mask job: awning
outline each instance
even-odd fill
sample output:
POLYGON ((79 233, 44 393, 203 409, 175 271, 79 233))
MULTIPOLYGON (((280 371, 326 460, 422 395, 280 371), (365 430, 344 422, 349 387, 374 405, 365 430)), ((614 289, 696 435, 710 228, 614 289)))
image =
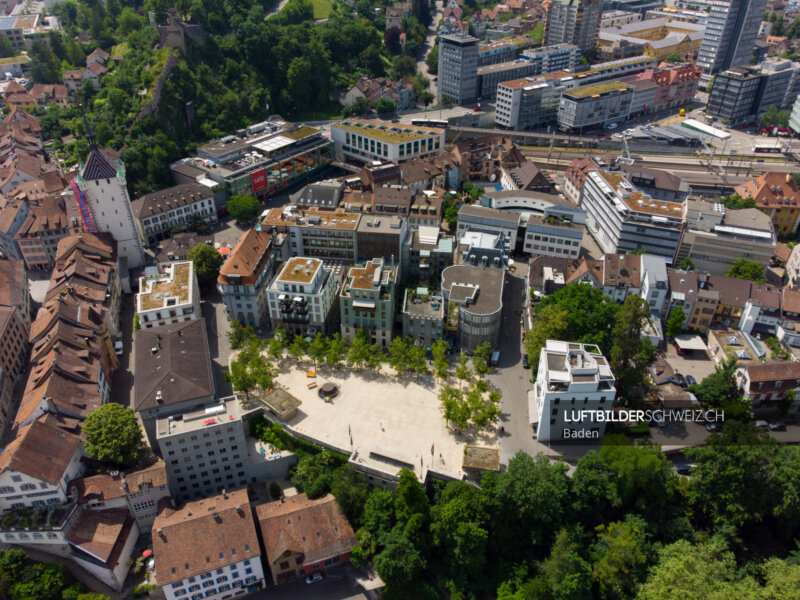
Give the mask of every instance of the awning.
POLYGON ((224 256, 224 255, 228 255, 231 251, 231 249, 227 247, 223 247, 218 249, 219 253, 224 256))
POLYGON ((364 308, 375 309, 375 301, 353 300, 353 307, 358 308, 364 308))
POLYGON ((692 351, 697 350, 707 350, 706 344, 705 344, 700 336, 696 334, 681 334, 675 337, 675 342, 681 350, 688 350, 692 351))

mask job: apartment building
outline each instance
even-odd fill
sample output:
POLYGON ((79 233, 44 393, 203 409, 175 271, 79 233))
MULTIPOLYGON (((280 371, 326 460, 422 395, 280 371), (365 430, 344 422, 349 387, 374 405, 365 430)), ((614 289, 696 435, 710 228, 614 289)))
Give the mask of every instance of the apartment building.
POLYGON ((158 459, 153 465, 137 470, 128 470, 122 473, 102 474, 75 479, 68 483, 68 492, 71 500, 91 510, 97 510, 102 508, 113 509, 125 508, 134 516, 141 531, 149 532, 158 513, 159 504, 165 499, 172 499, 168 483, 166 467, 164 461, 158 459))
POLYGON ((392 339, 394 320, 398 269, 381 258, 374 258, 363 265, 350 267, 339 295, 342 337, 351 343, 359 329, 363 327, 370 335, 373 342, 384 348, 388 347, 392 339))
POLYGON ((266 291, 275 272, 281 253, 275 249, 272 234, 249 228, 239 240, 221 267, 216 286, 222 296, 228 317, 257 328, 268 322, 269 315, 266 291))
POLYGON ((147 275, 140 278, 139 292, 136 296, 136 315, 142 328, 147 329, 168 324, 174 324, 201 318, 199 286, 192 261, 170 263, 159 275, 147 275))
POLYGON ((783 235, 790 235, 796 233, 800 224, 800 190, 789 173, 767 172, 749 181, 734 187, 734 192, 744 198, 752 198, 756 203, 756 208, 769 216, 776 231, 783 235))
POLYGON ((498 347, 502 318, 502 297, 505 278, 505 269, 466 265, 454 265, 442 271, 441 288, 442 296, 447 304, 446 330, 448 337, 455 338, 457 346, 465 350, 473 350, 482 343, 489 342, 493 348, 498 347))
POLYGON ((605 434, 606 421, 581 415, 580 411, 610 411, 616 394, 615 379, 608 362, 596 345, 551 340, 547 340, 539 356, 536 382, 528 398, 531 423, 538 441, 542 442, 563 441, 571 439, 598 439, 605 434))
POLYGON ((18 233, 23 226, 27 218, 30 211, 30 206, 28 202, 23 200, 14 200, 3 197, 0 197, 0 249, 5 257, 12 260, 20 260, 22 256, 20 248, 15 238, 18 233))
POLYGON ((269 567, 273 584, 277 585, 321 571, 325 568, 348 562, 350 551, 357 543, 356 535, 332 494, 313 500, 303 493, 259 505, 256 512, 266 555, 265 562, 269 567), (289 545, 286 540, 293 540, 289 545))
POLYGON ((76 204, 68 194, 57 197, 49 196, 44 198, 40 205, 32 207, 23 224, 19 229, 14 238, 19 247, 21 255, 28 269, 33 270, 44 270, 51 269, 55 262, 56 253, 60 240, 68 236, 84 231, 84 226, 76 204))
POLYGON ((573 44, 565 43, 549 45, 526 49, 519 56, 540 66, 537 74, 553 73, 563 71, 575 71, 578 65, 581 52, 579 47, 573 44))
POLYGON ((547 13, 545 23, 545 45, 549 45, 565 43, 577 45, 583 53, 595 48, 598 28, 602 12, 603 3, 596 0, 554 0, 547 13))
POLYGON ((23 314, 18 307, 0 306, 0 371, 14 383, 28 366, 27 358, 29 326, 25 321, 23 314))
POLYGON ((228 135, 199 147, 196 156, 182 159, 169 166, 176 183, 200 184, 224 192, 216 196, 217 208, 222 208, 227 198, 234 195, 252 195, 263 201, 267 197, 289 186, 312 176, 334 160, 333 142, 322 134, 322 130, 312 127, 282 122, 265 121, 251 125, 233 135, 228 135))
POLYGON ((704 274, 693 271, 686 272, 669 269, 669 299, 664 316, 666 320, 676 307, 681 307, 685 316, 683 326, 702 332, 707 331, 713 321, 720 302, 720 293, 715 289, 711 289, 708 285, 708 278, 704 274))
POLYGON ((431 283, 438 285, 443 270, 453 264, 456 241, 455 237, 446 235, 438 227, 422 226, 405 237, 401 251, 402 281, 415 281, 422 284, 431 283))
POLYGON ((12 441, 8 443, 0 457, 0 512, 65 503, 67 499, 68 482, 82 474, 84 465, 81 459, 84 455, 83 447, 79 437, 59 429, 49 423, 47 417, 42 417, 19 429, 12 441))
POLYGON ((167 600, 181 600, 200 597, 212 600, 220 600, 254 592, 266 587, 260 558, 261 552, 251 506, 245 489, 187 503, 179 508, 164 507, 154 522, 152 538, 158 584, 167 600))
POLYGON ((680 238, 673 262, 678 265, 687 258, 691 260, 696 269, 715 275, 725 275, 734 263, 743 257, 765 266, 770 264, 774 255, 777 238, 770 217, 756 209, 728 210, 721 204, 695 200, 688 200, 685 205, 685 216, 686 224, 680 238))
POLYGON ((443 129, 439 129, 403 124, 398 124, 358 119, 346 119, 330 127, 332 141, 335 145, 336 156, 340 160, 347 160, 365 163, 380 160, 387 160, 397 163, 401 163, 411 160, 436 156, 443 152, 445 142, 443 129))
POLYGON ((467 231, 473 231, 493 234, 502 233, 509 246, 510 253, 516 248, 517 240, 517 234, 521 217, 519 213, 472 205, 463 205, 459 210, 456 237, 460 240, 467 231))
POLYGON ((478 39, 468 35, 439 35, 438 71, 437 103, 441 102, 446 98, 458 105, 473 104, 478 97, 477 73, 479 56, 479 50, 478 39))
POLYGON ((403 336, 410 337, 415 340, 421 340, 425 347, 431 347, 436 340, 445 339, 445 327, 446 305, 443 297, 432 292, 428 287, 422 286, 413 289, 407 288, 404 293, 403 304, 401 311, 403 336))
POLYGON ((625 120, 630 112, 634 91, 632 87, 619 81, 607 81, 566 90, 562 93, 557 116, 559 128, 563 130, 576 130, 580 131, 585 128, 600 127, 625 120))
POLYGON ((568 166, 565 172, 564 190, 564 194, 566 198, 577 205, 581 205, 584 183, 590 172, 600 168, 598 164, 593 159, 588 157, 578 159, 574 159, 568 166))
POLYGON ((680 239, 684 213, 684 203, 658 200, 640 191, 619 172, 598 169, 589 171, 582 188, 581 205, 587 212, 587 229, 605 253, 614 253, 642 249, 649 253, 664 257, 668 262, 672 261, 680 239))
POLYGON ((141 417, 149 445, 157 448, 157 423, 159 419, 217 404, 205 323, 203 319, 189 321, 135 331, 135 371, 136 375, 133 398, 133 408, 141 417))
POLYGON ((356 230, 357 250, 357 261, 369 260, 373 257, 380 256, 396 263, 401 255, 402 244, 408 234, 408 225, 407 220, 399 216, 395 216, 371 214, 365 214, 361 219, 356 230))
POLYGON ((482 66, 504 62, 517 58, 520 52, 534 44, 533 38, 528 35, 522 35, 518 36, 497 38, 486 43, 480 44, 478 55, 478 67, 482 66))
POLYGON ((142 196, 131 203, 134 215, 141 238, 148 246, 170 237, 170 231, 176 228, 184 230, 192 226, 194 220, 202 220, 210 226, 217 222, 217 211, 215 205, 214 194, 208 186, 193 183, 174 186, 142 196))
POLYGON ((508 244, 503 233, 486 233, 467 230, 459 240, 456 256, 457 264, 476 265, 490 268, 508 269, 508 244))
POLYGON ((563 256, 569 258, 578 258, 585 229, 585 212, 561 205, 555 205, 545 208, 542 216, 531 215, 526 223, 523 250, 524 254, 551 256, 563 256))
POLYGON ((789 120, 789 126, 796 134, 800 133, 800 94, 793 104, 789 120))
POLYGON ((162 269, 173 262, 187 260, 189 251, 196 246, 201 244, 214 245, 214 235, 202 235, 192 232, 184 232, 175 234, 170 238, 159 243, 156 247, 155 261, 158 268, 162 269))
POLYGON ((262 231, 282 233, 287 233, 290 244, 287 248, 289 256, 312 257, 327 260, 336 260, 354 262, 357 258, 356 233, 362 213, 350 212, 339 209, 333 211, 316 209, 300 210, 293 204, 285 207, 271 209, 261 222, 262 231))
POLYGON ((288 330, 291 335, 309 335, 309 330, 327 335, 338 329, 339 311, 338 295, 339 291, 339 283, 332 272, 324 267, 323 260, 316 258, 294 257, 288 260, 268 288, 267 294, 272 328, 282 327, 288 330))
POLYGON ((602 12, 599 25, 600 29, 616 27, 630 23, 633 23, 642 20, 642 15, 638 12, 619 10, 611 10, 602 12))
POLYGON ((697 64, 704 70, 704 83, 713 75, 731 68, 749 64, 750 57, 753 53, 757 34, 766 8, 766 0, 714 0, 709 3, 710 8, 704 36, 697 58, 697 64))
MULTIPOLYGON (((782 414, 783 404, 789 394, 795 395, 800 388, 800 363, 790 361, 786 362, 769 362, 758 364, 750 364, 740 367, 736 373, 736 381, 742 395, 750 402, 753 413, 757 415, 767 415, 782 414)), ((794 398, 788 412, 796 414, 800 407, 800 400, 794 398)))
POLYGON ((562 93, 565 88, 559 85, 555 80, 543 78, 528 77, 500 83, 497 88, 496 105, 496 124, 512 129, 522 130, 540 127, 556 122, 562 93))

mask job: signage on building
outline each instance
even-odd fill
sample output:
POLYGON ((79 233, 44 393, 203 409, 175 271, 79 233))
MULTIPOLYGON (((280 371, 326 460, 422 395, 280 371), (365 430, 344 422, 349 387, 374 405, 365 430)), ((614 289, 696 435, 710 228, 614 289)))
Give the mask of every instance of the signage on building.
POLYGON ((251 174, 252 186, 254 192, 259 192, 267 187, 267 178, 265 169, 261 169, 251 174))

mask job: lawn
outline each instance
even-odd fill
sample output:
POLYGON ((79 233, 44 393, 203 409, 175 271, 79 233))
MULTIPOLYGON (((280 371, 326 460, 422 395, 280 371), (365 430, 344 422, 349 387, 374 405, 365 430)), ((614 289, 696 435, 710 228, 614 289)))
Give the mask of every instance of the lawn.
POLYGON ((312 0, 313 10, 313 15, 314 19, 324 19, 330 17, 333 11, 333 7, 330 0, 312 0))

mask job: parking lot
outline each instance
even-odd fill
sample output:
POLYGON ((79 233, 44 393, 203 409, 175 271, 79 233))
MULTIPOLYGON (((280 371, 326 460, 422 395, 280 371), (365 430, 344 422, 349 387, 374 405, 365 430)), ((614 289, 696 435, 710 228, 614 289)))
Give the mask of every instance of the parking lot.
POLYGON ((679 373, 685 376, 690 375, 695 378, 698 383, 715 371, 716 364, 707 352, 703 351, 697 351, 679 356, 676 351, 675 347, 671 344, 667 344, 666 355, 666 360, 675 372, 679 373))

